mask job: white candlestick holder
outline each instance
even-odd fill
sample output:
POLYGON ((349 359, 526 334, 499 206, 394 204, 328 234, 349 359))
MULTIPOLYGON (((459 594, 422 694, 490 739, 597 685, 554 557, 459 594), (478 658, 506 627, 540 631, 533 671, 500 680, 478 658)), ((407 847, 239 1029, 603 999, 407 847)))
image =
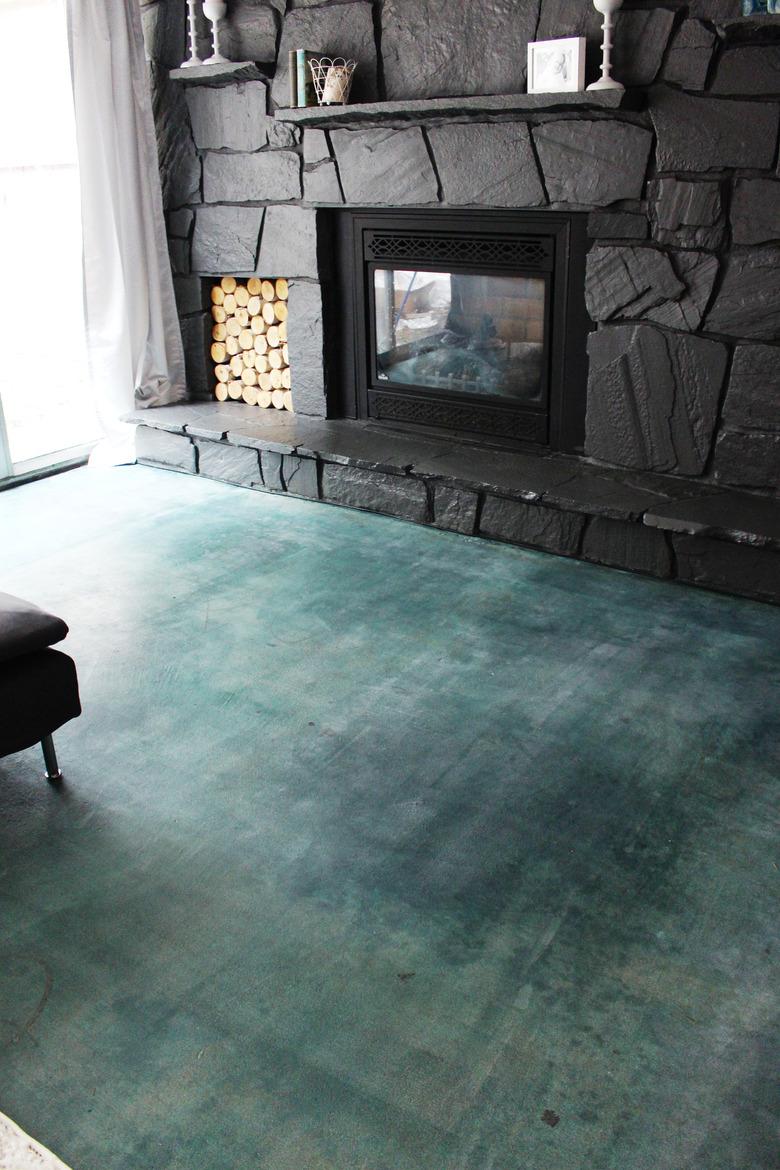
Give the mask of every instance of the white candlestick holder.
POLYGON ((203 10, 212 27, 213 52, 203 63, 207 65, 211 64, 226 63, 227 59, 219 52, 219 22, 225 17, 227 6, 225 0, 203 0, 203 10))
POLYGON ((599 90, 624 90, 624 86, 611 77, 611 70, 612 33, 614 25, 613 14, 621 8, 623 0, 593 0, 594 8, 603 15, 603 39, 601 47, 602 53, 601 76, 598 80, 587 87, 588 91, 599 90))
POLYGON ((188 59, 182 62, 181 68, 199 66, 203 64, 197 52, 196 6, 196 0, 187 0, 190 55, 188 59))

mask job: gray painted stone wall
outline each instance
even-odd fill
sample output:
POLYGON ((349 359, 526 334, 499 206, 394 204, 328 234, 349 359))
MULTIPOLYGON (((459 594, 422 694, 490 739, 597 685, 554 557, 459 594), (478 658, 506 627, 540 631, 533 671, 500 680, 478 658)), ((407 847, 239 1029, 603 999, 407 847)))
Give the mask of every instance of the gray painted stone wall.
POLYGON ((599 19, 587 0, 396 0, 311 3, 307 0, 231 0, 226 32, 234 59, 243 54, 261 63, 266 79, 216 87, 171 81, 167 74, 185 52, 184 5, 153 1, 143 6, 169 234, 193 396, 210 394, 202 278, 223 273, 281 275, 291 278, 291 343, 296 411, 324 415, 321 274, 317 264, 317 207, 350 205, 548 208, 588 211, 592 243, 587 272, 587 301, 596 329, 591 343, 586 455, 616 466, 655 469, 770 492, 780 492, 780 172, 777 157, 780 104, 780 25, 740 20, 740 0, 669 0, 661 6, 626 0, 616 27, 615 73, 632 87, 622 108, 577 107, 475 114, 466 107, 444 116, 423 110, 327 130, 295 126, 274 115, 286 100, 286 51, 295 45, 357 56, 355 101, 523 93, 526 41, 568 35, 587 36, 590 81, 598 61, 599 19))

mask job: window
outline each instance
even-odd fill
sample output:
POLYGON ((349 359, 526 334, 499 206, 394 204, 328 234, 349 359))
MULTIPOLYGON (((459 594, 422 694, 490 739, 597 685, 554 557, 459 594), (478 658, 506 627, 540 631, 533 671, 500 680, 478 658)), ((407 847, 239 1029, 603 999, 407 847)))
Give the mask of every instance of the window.
POLYGON ((6 49, 0 77, 0 107, 3 111, 3 129, 0 139, 0 254, 4 258, 0 293, 0 477, 22 473, 36 466, 54 465, 81 451, 97 438, 100 429, 90 396, 82 301, 80 197, 64 0, 0 0, 0 36, 6 49), (35 64, 22 48, 36 45, 35 64))

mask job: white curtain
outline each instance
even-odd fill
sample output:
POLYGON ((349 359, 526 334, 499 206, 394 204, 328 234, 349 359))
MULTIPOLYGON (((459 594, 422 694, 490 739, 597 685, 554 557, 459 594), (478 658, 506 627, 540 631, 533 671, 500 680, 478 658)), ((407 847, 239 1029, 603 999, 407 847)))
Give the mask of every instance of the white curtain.
POLYGON ((82 201, 85 315, 91 375, 99 416, 106 435, 92 459, 103 464, 133 461, 133 428, 120 420, 135 408, 164 405, 186 398, 184 359, 167 248, 147 64, 145 58, 138 0, 68 0, 68 20, 82 201))

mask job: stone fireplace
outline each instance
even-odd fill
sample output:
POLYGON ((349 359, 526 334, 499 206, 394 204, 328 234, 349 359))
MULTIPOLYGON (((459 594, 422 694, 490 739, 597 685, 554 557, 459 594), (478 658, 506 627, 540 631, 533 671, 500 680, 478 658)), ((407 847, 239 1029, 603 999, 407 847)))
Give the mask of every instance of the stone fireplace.
MULTIPOLYGON (((525 94, 525 45, 529 39, 585 34, 591 58, 599 50, 598 16, 580 0, 419 5, 411 0, 286 5, 276 0, 232 0, 228 18, 229 53, 239 64, 222 75, 176 70, 184 54, 183 12, 161 0, 145 6, 171 252, 193 404, 212 396, 207 289, 216 277, 284 273, 289 279, 291 389, 298 443, 267 437, 278 459, 316 459, 306 495, 373 508, 436 524, 436 487, 426 470, 424 492, 369 476, 414 477, 414 459, 388 452, 389 432, 486 447, 455 475, 448 490, 478 493, 457 528, 626 567, 762 596, 777 596, 780 474, 780 183, 776 172, 780 91, 780 20, 741 17, 738 0, 670 0, 664 7, 627 0, 617 23, 615 69, 627 93, 525 94), (522 219, 548 241, 566 224, 569 269, 554 281, 557 241, 544 269, 437 262, 432 255, 354 257, 355 224, 373 216, 381 225, 437 222, 455 243, 522 219), (302 44, 359 60, 351 107, 286 110, 287 51, 302 44), (358 447, 381 431, 382 458, 349 454, 335 420, 351 420, 358 447), (527 281, 481 288, 483 308, 475 310, 476 277, 527 281), (351 305, 343 282, 351 263, 351 305)), ((147 434, 149 461, 176 465, 147 434)), ((208 431, 214 441, 231 442, 227 417, 208 431)), ((198 447, 198 427, 183 422, 178 439, 198 447)), ((198 470, 200 456, 179 445, 182 463, 198 470)), ((270 474, 270 490, 286 490, 282 471, 270 474)))

